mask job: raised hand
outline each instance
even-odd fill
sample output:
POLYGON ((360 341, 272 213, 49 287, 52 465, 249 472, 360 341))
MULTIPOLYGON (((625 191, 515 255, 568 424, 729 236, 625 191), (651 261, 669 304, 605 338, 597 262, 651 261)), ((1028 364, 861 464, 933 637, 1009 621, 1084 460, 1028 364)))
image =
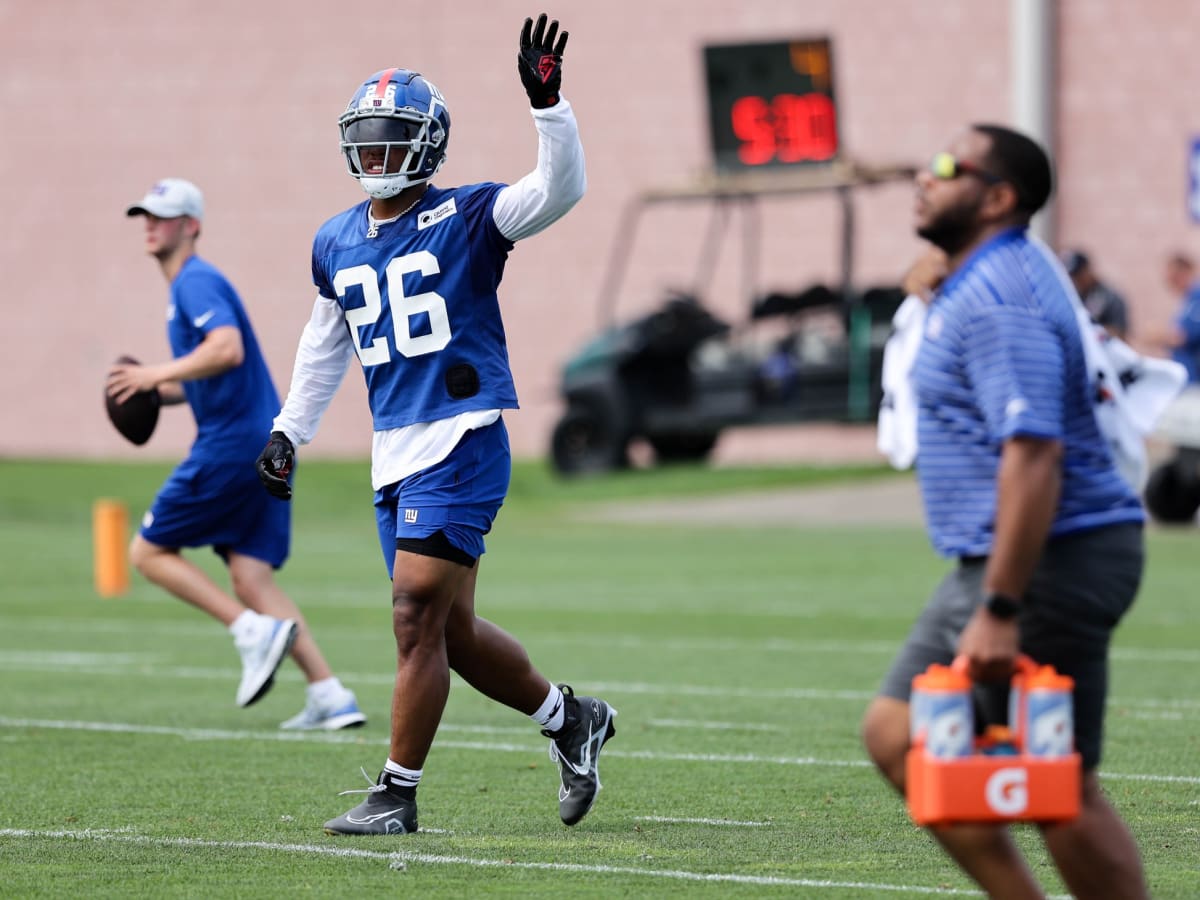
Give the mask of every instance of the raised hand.
POLYGON ((531 18, 526 19, 521 33, 518 57, 518 70, 532 107, 539 109, 547 108, 558 103, 562 71, 562 55, 568 39, 568 32, 559 33, 559 22, 552 19, 547 30, 547 14, 541 13, 535 26, 531 18))

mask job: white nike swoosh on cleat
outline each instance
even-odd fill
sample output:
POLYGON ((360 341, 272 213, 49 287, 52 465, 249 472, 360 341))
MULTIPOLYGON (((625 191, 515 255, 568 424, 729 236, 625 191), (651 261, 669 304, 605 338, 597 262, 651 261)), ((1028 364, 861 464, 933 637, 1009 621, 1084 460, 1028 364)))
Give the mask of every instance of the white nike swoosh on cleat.
POLYGON ((593 739, 593 729, 589 724, 589 733, 583 748, 583 756, 581 765, 572 764, 572 768, 580 775, 587 775, 591 767, 591 747, 593 739))
POLYGON ((347 813, 346 820, 353 824, 371 824, 383 818, 403 812, 404 808, 396 808, 396 809, 360 818, 353 817, 347 813))
POLYGON ((568 763, 571 769, 577 774, 583 776, 589 775, 593 769, 593 744, 598 746, 602 741, 604 731, 596 732, 589 724, 589 733, 583 747, 582 764, 577 764, 573 762, 568 763))

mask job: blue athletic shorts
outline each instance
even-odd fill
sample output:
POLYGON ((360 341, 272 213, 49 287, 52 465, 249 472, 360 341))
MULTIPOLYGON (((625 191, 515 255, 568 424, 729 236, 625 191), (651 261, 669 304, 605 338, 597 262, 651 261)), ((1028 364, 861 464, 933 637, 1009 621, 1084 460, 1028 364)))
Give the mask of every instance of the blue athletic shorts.
POLYGON ((375 506, 380 544, 390 581, 392 576, 397 538, 422 539, 441 531, 452 545, 477 560, 485 551, 483 536, 488 533, 507 493, 511 472, 511 455, 506 427, 501 419, 486 427, 468 432, 445 460, 375 492, 375 506))
POLYGON ((244 461, 201 461, 188 456, 174 471, 162 487, 142 522, 141 535, 146 541, 168 548, 211 546, 226 561, 230 551, 260 559, 279 569, 290 553, 291 505, 269 495, 260 482, 252 458, 244 461))

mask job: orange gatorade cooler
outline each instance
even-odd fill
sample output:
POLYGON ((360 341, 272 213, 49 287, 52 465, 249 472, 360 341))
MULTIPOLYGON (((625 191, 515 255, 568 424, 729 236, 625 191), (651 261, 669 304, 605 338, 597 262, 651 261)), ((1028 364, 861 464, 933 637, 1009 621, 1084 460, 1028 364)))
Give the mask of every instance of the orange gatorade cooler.
POLYGON ((912 746, 906 757, 906 798, 911 817, 919 826, 962 822, 1061 821, 1076 817, 1079 810, 1081 783, 1081 758, 1073 750, 1071 703, 1072 680, 1048 666, 1039 666, 1022 656, 1015 679, 1009 727, 991 726, 983 738, 975 740, 973 727, 968 728, 968 750, 964 753, 946 753, 947 748, 959 750, 962 745, 947 739, 945 727, 935 727, 930 715, 930 696, 947 697, 950 686, 967 681, 968 690, 960 693, 971 706, 965 659, 956 659, 952 667, 933 666, 913 679, 912 746), (958 676, 957 682, 946 673, 958 676))

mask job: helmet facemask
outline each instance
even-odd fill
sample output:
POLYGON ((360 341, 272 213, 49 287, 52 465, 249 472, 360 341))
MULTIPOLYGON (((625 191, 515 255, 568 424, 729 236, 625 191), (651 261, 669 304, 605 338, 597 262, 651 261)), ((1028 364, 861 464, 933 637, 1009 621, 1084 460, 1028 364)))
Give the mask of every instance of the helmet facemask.
POLYGON ((445 159, 449 120, 440 95, 434 87, 414 73, 413 80, 428 86, 428 111, 404 104, 412 83, 388 84, 382 102, 375 99, 378 83, 367 82, 339 120, 341 148, 346 160, 349 173, 358 180, 367 194, 377 200, 395 196, 408 187, 426 182, 438 171, 445 159))

